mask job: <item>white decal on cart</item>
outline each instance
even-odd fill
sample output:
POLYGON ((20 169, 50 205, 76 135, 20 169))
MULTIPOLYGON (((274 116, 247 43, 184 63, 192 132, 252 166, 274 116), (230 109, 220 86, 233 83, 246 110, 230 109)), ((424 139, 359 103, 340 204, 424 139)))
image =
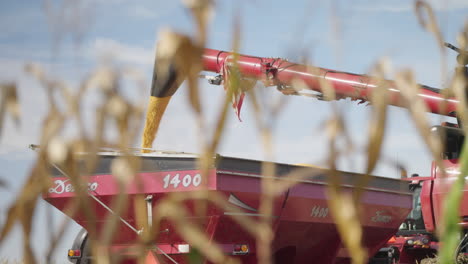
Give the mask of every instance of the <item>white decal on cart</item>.
MULTIPOLYGON (((75 191, 75 190, 74 186, 70 183, 67 182, 69 182, 68 178, 67 180, 55 180, 54 182, 54 186, 49 189, 49 193, 54 193, 58 194, 67 193, 71 193, 75 191)), ((94 191, 97 189, 98 185, 98 183, 96 182, 91 182, 87 184, 88 191, 94 191)))
POLYGON ((189 174, 187 174, 180 179, 181 178, 179 174, 174 174, 176 175, 167 174, 163 179, 163 183, 164 181, 163 189, 167 189, 171 184, 173 188, 177 188, 181 186, 185 188, 192 186, 196 187, 200 185, 201 183, 201 175, 197 174, 193 176, 189 174))
POLYGON ((383 214, 386 212, 382 211, 376 211, 376 215, 371 218, 372 222, 375 222, 388 223, 392 220, 392 216, 386 215, 383 214))
POLYGON ((311 212, 310 216, 314 217, 323 218, 327 217, 329 209, 325 207, 318 206, 314 206, 311 211, 311 212))

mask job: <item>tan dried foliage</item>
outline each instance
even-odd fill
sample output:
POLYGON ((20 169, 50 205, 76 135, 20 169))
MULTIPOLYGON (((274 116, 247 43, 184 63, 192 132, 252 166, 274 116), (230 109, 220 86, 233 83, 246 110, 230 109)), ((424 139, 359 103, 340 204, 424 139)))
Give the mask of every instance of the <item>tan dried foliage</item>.
MULTIPOLYGON (((8 236, 16 223, 21 224, 23 235, 24 263, 37 263, 30 244, 33 216, 40 195, 46 192, 51 184, 49 174, 52 167, 62 172, 76 188, 76 195, 66 210, 67 214, 74 215, 80 211, 92 227, 96 220, 91 204, 100 200, 83 186, 87 186, 83 176, 92 174, 99 162, 98 151, 103 147, 111 147, 121 150, 123 155, 112 162, 111 169, 118 183, 120 194, 112 200, 104 229, 99 231, 92 228, 88 230, 91 243, 91 249, 97 263, 116 263, 120 259, 111 254, 108 247, 112 242, 117 226, 122 223, 122 216, 130 206, 130 200, 124 189, 129 182, 136 181, 138 188, 142 189, 142 183, 135 176, 139 170, 141 160, 133 155, 129 146, 133 146, 139 137, 138 132, 144 118, 141 106, 126 99, 119 91, 120 80, 127 78, 143 89, 148 88, 138 75, 132 70, 118 70, 107 67, 98 69, 81 81, 78 87, 72 88, 64 82, 49 76, 38 65, 28 65, 26 70, 43 86, 48 99, 49 110, 43 122, 36 162, 30 172, 28 179, 9 208, 6 221, 0 231, 0 244, 8 236), (96 124, 92 134, 85 131, 81 104, 90 87, 97 87, 103 98, 96 110, 96 124), (76 126, 79 135, 70 141, 64 138, 64 128, 68 125, 76 126), (109 130, 117 131, 118 138, 110 143, 104 133, 109 130), (80 152, 92 153, 79 165, 80 152)), ((195 201, 195 215, 205 215, 207 206, 211 204, 225 211, 234 212, 230 217, 256 240, 258 263, 273 263, 271 247, 274 237, 272 222, 274 200, 291 187, 324 171, 328 174, 328 187, 329 207, 344 245, 351 254, 353 264, 364 264, 369 256, 363 245, 363 230, 360 222, 362 209, 359 204, 372 173, 381 160, 381 151, 385 136, 389 100, 388 88, 398 89, 412 119, 439 167, 444 168, 439 154, 443 148, 439 138, 431 133, 425 105, 417 94, 419 87, 410 70, 398 71, 394 83, 384 79, 392 70, 388 60, 382 60, 375 64, 371 71, 375 77, 371 80, 377 85, 368 101, 372 104, 373 109, 368 128, 368 141, 366 146, 367 162, 366 170, 353 194, 343 192, 336 161, 353 150, 353 142, 347 132, 343 115, 332 101, 332 116, 326 123, 329 154, 326 158, 328 169, 301 168, 281 178, 277 177, 274 163, 264 162, 262 168, 262 189, 259 212, 262 217, 255 218, 234 214, 242 211, 233 206, 219 193, 208 191, 171 193, 159 201, 153 208, 153 218, 148 222, 145 197, 141 195, 133 199, 137 222, 127 226, 139 234, 138 261, 143 264, 147 251, 161 252, 155 245, 161 232, 161 223, 166 220, 170 221, 179 235, 201 253, 202 257, 214 263, 238 263, 237 259, 225 255, 219 245, 215 244, 205 232, 201 223, 190 219, 191 213, 185 206, 187 201, 195 201), (344 141, 346 146, 339 146, 344 141)), ((284 99, 266 107, 261 106, 261 99, 255 87, 256 82, 242 77, 238 70, 236 54, 232 58, 229 78, 224 80, 226 94, 213 129, 207 127, 198 85, 198 74, 202 68, 201 55, 207 39, 207 31, 213 6, 213 1, 192 0, 183 2, 193 16, 197 34, 194 38, 168 30, 160 34, 157 52, 158 64, 154 66, 163 75, 170 65, 175 65, 179 78, 177 87, 183 80, 187 81, 189 92, 188 100, 196 116, 200 133, 201 151, 199 166, 204 180, 212 164, 226 128, 227 116, 233 98, 242 92, 246 92, 253 109, 253 114, 264 152, 269 160, 274 160, 274 144, 273 133, 278 116, 285 104, 284 99)), ((143 148, 151 148, 163 115, 170 98, 158 101, 151 101, 146 117, 143 139, 143 148)), ((10 115, 18 124, 20 117, 16 86, 12 84, 1 85, 0 116, 0 133, 3 128, 5 115, 10 115)), ((415 1, 416 15, 423 27, 433 34, 439 46, 443 47, 443 41, 432 8, 425 1, 415 1)), ((446 94, 454 94, 460 103, 458 111, 461 120, 467 120, 466 79, 458 70, 446 94)), ((52 239, 48 251, 48 262, 70 222, 66 219, 58 230, 50 230, 52 239)), ((322 77, 320 84, 324 100, 339 100, 330 82, 322 77)), ((240 50, 241 31, 240 26, 241 16, 234 19, 233 52, 240 50)), ((465 50, 467 46, 468 25, 460 36, 459 44, 465 50)), ((305 84, 295 80, 294 91, 300 91, 305 84)), ((158 256, 163 261, 172 262, 169 256, 158 256)), ((318 68, 310 67, 310 73, 317 73, 318 68)), ((70 24, 80 28, 74 19, 70 24)))

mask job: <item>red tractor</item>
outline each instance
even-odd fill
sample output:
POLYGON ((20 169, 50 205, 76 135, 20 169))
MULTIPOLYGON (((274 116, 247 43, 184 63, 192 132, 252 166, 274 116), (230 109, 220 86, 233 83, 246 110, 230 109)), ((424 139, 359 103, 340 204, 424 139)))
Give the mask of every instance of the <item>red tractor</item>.
MULTIPOLYGON (((439 248, 439 243, 435 232, 437 228, 441 223, 443 215, 443 203, 445 195, 449 192, 453 183, 460 174, 458 161, 464 140, 464 133, 459 127, 447 126, 433 126, 432 131, 443 137, 445 148, 441 156, 444 161, 447 176, 443 174, 434 163, 432 166, 431 176, 427 177, 420 177, 416 174, 411 177, 406 179, 409 183, 409 188, 413 193, 413 209, 401 226, 399 230, 387 243, 386 248, 380 250, 378 256, 391 255, 401 263, 415 263, 423 259, 436 256, 439 248)), ((468 186, 465 186, 464 195, 461 202, 460 213, 460 226, 464 229, 464 234, 460 240, 460 243, 454 256, 458 256, 461 254, 468 256, 468 186)))

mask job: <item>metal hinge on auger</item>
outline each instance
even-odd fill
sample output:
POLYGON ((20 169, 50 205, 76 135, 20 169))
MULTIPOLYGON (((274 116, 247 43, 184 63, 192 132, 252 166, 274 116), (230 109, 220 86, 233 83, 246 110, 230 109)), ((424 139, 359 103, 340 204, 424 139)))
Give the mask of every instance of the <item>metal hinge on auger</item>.
POLYGON ((309 92, 303 92, 301 88, 301 90, 296 89, 292 86, 288 86, 281 84, 277 84, 276 86, 278 91, 279 91, 285 95, 292 95, 308 97, 317 99, 318 100, 325 100, 324 96, 322 93, 311 90, 306 90, 309 92))
POLYGON ((223 80, 223 76, 221 75, 211 76, 213 75, 206 75, 200 74, 199 77, 208 80, 208 83, 214 85, 221 85, 223 80))

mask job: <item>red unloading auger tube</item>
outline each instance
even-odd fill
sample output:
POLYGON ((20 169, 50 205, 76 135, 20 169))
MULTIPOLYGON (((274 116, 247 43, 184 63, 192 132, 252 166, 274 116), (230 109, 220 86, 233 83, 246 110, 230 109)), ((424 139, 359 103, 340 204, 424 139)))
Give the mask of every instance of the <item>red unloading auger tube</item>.
MULTIPOLYGON (((232 67, 235 59, 237 69, 242 78, 261 81, 267 86, 276 86, 285 94, 299 94, 293 87, 294 81, 301 80, 307 88, 318 93, 316 97, 320 99, 322 94, 321 81, 326 80, 335 92, 336 99, 349 98, 363 102, 368 101, 373 90, 377 85, 377 80, 369 76, 336 71, 293 63, 281 58, 266 58, 236 54, 228 52, 210 49, 204 49, 202 53, 203 71, 217 73, 219 76, 205 76, 211 84, 228 86, 229 74, 233 74, 232 67)), ((143 151, 150 151, 162 117, 171 97, 177 90, 184 78, 172 61, 156 52, 150 100, 148 107, 142 143, 143 151)), ((446 99, 440 94, 441 90, 421 85, 418 95, 424 102, 429 112, 449 116, 456 117, 457 100, 450 98, 446 99)), ((394 82, 387 81, 390 105, 405 107, 403 98, 394 82)), ((244 91, 233 94, 233 105, 238 116, 242 105, 244 91)))
MULTIPOLYGON (((376 81, 371 77, 365 75, 342 72, 321 68, 313 68, 309 66, 293 63, 281 58, 266 58, 236 54, 236 58, 237 66, 242 75, 248 78, 254 78, 264 82, 267 85, 292 86, 293 80, 300 80, 311 90, 321 93, 323 92, 320 83, 320 79, 324 79, 330 83, 336 94, 337 98, 349 98, 368 102, 373 89, 377 86, 376 81)), ((421 85, 418 95, 424 102, 430 112, 433 113, 455 117, 458 101, 452 98, 445 99, 436 88, 421 85)), ((223 69, 228 66, 233 60, 233 53, 210 49, 205 49, 202 59, 205 71, 223 74, 223 69)), ((404 104, 400 92, 393 81, 388 81, 390 101, 389 104, 402 107, 404 104)))

